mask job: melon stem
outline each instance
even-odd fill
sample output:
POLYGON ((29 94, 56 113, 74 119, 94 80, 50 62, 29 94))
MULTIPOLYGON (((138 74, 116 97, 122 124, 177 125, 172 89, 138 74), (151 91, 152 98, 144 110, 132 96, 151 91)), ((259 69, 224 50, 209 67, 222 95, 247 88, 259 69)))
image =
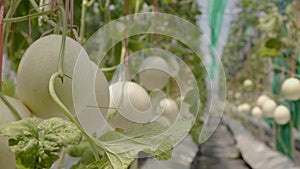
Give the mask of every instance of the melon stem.
MULTIPOLYGON (((29 0, 29 1, 36 11, 40 13, 41 12, 42 12, 39 7, 35 1, 36 0, 29 0)), ((56 23, 53 21, 48 18, 50 17, 45 16, 46 22, 50 25, 54 27, 56 27, 56 23)))
POLYGON ((59 77, 60 77, 63 83, 63 76, 64 78, 63 71, 64 56, 65 52, 66 36, 66 19, 65 12, 62 6, 59 6, 60 13, 59 16, 60 14, 60 19, 62 23, 63 27, 62 32, 62 38, 60 51, 59 55, 58 68, 59 77))
POLYGON ((4 22, 7 23, 13 23, 25 21, 28 21, 28 19, 32 19, 42 16, 49 15, 53 13, 53 11, 44 11, 42 12, 31 14, 24 16, 19 17, 9 18, 4 19, 4 22))
MULTIPOLYGON (((68 109, 61 101, 58 97, 55 91, 55 80, 56 78, 60 78, 61 73, 59 72, 55 72, 51 77, 49 83, 49 89, 50 95, 54 101, 64 113, 70 121, 76 125, 77 127, 82 133, 88 141, 92 149, 96 160, 99 161, 100 159, 99 154, 96 148, 94 139, 93 138, 93 137, 88 134, 76 120, 73 116, 71 112, 68 109)), ((64 74, 63 75, 64 77, 64 74)))
POLYGON ((80 27, 80 38, 82 45, 84 41, 85 23, 86 13, 87 8, 87 4, 88 4, 87 0, 82 0, 82 8, 81 12, 80 27))

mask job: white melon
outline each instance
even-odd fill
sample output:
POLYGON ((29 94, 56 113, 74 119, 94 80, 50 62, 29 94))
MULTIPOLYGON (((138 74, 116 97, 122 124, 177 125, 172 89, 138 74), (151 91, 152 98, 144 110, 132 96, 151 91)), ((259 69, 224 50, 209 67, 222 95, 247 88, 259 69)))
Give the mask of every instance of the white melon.
POLYGON ((273 117, 274 110, 275 110, 277 105, 276 102, 270 99, 268 100, 263 104, 262 109, 265 117, 273 117))
POLYGON ((150 56, 152 57, 147 57, 142 63, 139 70, 139 77, 141 85, 142 85, 148 90, 161 89, 165 87, 168 84, 170 76, 169 73, 169 68, 168 64, 163 58, 156 56, 150 56))
POLYGON ((262 119, 263 117, 263 113, 261 109, 257 106, 253 108, 251 112, 251 115, 256 118, 258 119, 262 119))
POLYGON ((279 105, 275 110, 273 115, 274 121, 278 124, 283 125, 288 123, 291 119, 291 115, 290 111, 287 107, 283 105, 279 105))
POLYGON ((281 87, 281 91, 286 99, 289 100, 293 101, 298 100, 300 99, 300 80, 296 78, 290 78, 286 79, 283 83, 281 87))

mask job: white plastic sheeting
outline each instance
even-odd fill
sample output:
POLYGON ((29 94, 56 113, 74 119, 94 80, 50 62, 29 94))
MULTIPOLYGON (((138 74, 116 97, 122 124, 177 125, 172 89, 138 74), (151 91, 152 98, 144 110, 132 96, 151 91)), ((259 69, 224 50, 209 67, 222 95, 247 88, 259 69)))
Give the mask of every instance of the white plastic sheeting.
POLYGON ((234 136, 238 147, 243 157, 243 158, 247 163, 249 165, 254 169, 300 169, 300 167, 295 166, 295 164, 287 157, 272 149, 262 142, 259 141, 248 131, 239 123, 235 121, 229 117, 225 115, 224 118, 224 123, 228 125, 234 136))

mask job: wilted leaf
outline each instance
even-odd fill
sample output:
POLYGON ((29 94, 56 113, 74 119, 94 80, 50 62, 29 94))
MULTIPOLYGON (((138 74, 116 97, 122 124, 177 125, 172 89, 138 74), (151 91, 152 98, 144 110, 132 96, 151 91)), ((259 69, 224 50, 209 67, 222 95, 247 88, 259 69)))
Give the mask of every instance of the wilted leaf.
POLYGON ((78 144, 82 137, 80 132, 74 124, 68 121, 58 118, 53 118, 39 122, 37 119, 31 118, 27 118, 19 121, 6 124, 0 127, 0 134, 8 137, 9 141, 9 145, 13 153, 15 154, 17 166, 22 169, 49 168, 59 157, 58 155, 62 148, 70 144, 78 144))

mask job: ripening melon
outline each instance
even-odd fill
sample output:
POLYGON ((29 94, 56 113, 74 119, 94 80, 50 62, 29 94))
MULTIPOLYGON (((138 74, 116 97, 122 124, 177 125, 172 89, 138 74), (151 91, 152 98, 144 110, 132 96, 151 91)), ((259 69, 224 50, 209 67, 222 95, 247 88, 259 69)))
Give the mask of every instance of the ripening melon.
POLYGON ((239 113, 246 114, 248 114, 250 112, 250 108, 251 109, 249 104, 245 103, 244 103, 240 105, 239 105, 237 109, 239 113))
POLYGON ((295 101, 300 99, 300 80, 296 78, 289 78, 287 79, 283 82, 283 83, 281 87, 281 91, 286 99, 288 100, 295 101))
POLYGON ((259 96, 256 102, 256 104, 257 106, 262 107, 262 106, 266 101, 270 99, 269 97, 265 95, 260 95, 262 96, 259 96))
POLYGON ((170 123, 174 123, 178 115, 179 109, 177 103, 172 99, 166 98, 162 100, 161 100, 159 104, 161 108, 163 111, 163 115, 167 118, 170 123))
POLYGON ((145 114, 151 107, 151 103, 150 98, 148 94, 145 89, 138 84, 133 82, 127 81, 123 81, 112 84, 109 88, 111 94, 110 101, 110 107, 115 108, 115 110, 113 109, 109 110, 109 114, 116 112, 116 115, 112 118, 111 123, 113 127, 126 128, 134 122, 138 122, 139 123, 153 120, 152 119, 152 116, 148 116, 151 114, 145 114))
POLYGON ((261 109, 257 106, 253 108, 251 112, 251 115, 256 118, 258 119, 262 119, 263 117, 263 113, 261 109))
POLYGON ((273 117, 274 110, 275 110, 277 105, 276 102, 270 99, 265 102, 264 103, 262 107, 263 112, 265 117, 273 117))
POLYGON ((282 125, 286 124, 290 121, 291 117, 291 115, 290 111, 287 107, 283 105, 279 105, 275 110, 273 115, 274 121, 278 124, 282 125))
MULTIPOLYGON (((52 99, 49 93, 49 81, 52 74, 57 72, 62 36, 60 35, 50 35, 39 39, 32 44, 25 52, 20 63, 17 75, 17 86, 16 91, 20 99, 32 112, 35 116, 42 118, 48 118, 56 116, 61 117, 65 117, 62 111, 52 99)), ((66 41, 63 68, 64 73, 72 77, 73 75, 75 65, 78 57, 86 58, 84 60, 88 62, 89 58, 83 47, 77 42, 71 38, 67 37, 66 41)), ((55 91, 59 98, 70 111, 75 114, 72 91, 72 79, 64 77, 63 83, 60 78, 55 80, 55 91)), ((109 95, 108 88, 108 84, 107 87, 103 87, 100 93, 102 100, 100 98, 99 102, 104 102, 99 104, 104 107, 108 105, 109 100, 108 99, 109 95)), ((105 84, 94 84, 97 86, 105 86, 106 80, 97 81, 105 84)), ((99 71, 101 78, 105 80, 103 73, 99 71)), ((86 83, 84 79, 77 83, 86 83)), ((89 75, 87 74, 82 74, 82 77, 89 75)))
POLYGON ((240 99, 242 96, 243 95, 239 92, 236 92, 234 96, 236 100, 240 99))
POLYGON ((243 83, 243 87, 248 91, 250 91, 253 87, 253 83, 250 79, 246 79, 243 83))
POLYGON ((169 81, 170 75, 168 74, 169 72, 169 67, 167 63, 163 58, 156 56, 150 56, 152 57, 147 57, 141 64, 139 71, 139 77, 141 85, 145 87, 148 90, 161 89, 167 85, 169 81))

